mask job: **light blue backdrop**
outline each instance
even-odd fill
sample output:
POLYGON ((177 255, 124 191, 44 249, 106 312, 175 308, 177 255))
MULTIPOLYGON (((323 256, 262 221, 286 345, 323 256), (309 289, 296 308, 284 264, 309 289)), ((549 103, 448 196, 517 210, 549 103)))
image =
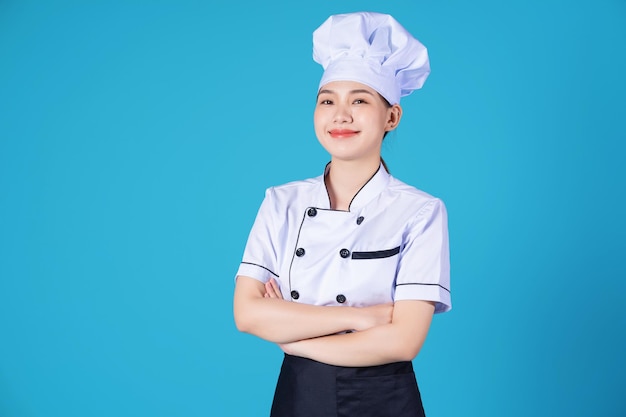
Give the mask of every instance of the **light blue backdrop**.
POLYGON ((314 98, 321 69, 311 60, 311 33, 329 14, 361 10, 389 12, 429 47, 433 72, 423 90, 404 100, 405 118, 397 132, 389 137, 383 153, 395 176, 445 200, 450 214, 454 310, 436 318, 425 346, 415 363, 428 417, 475 416, 622 416, 626 415, 625 213, 626 69, 626 4, 623 0, 437 1, 144 1, 0 1, 0 417, 266 416, 282 355, 278 347, 235 331, 231 310, 233 278, 265 187, 320 174, 327 159, 311 129, 314 98))

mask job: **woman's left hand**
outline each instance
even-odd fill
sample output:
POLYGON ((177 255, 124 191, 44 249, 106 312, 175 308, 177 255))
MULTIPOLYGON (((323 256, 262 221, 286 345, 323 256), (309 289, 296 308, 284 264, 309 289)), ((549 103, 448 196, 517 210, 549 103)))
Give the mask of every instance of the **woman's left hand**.
POLYGON ((276 282, 274 278, 272 278, 266 283, 265 284, 265 292, 264 297, 266 298, 270 298, 283 299, 283 297, 277 282, 276 282))

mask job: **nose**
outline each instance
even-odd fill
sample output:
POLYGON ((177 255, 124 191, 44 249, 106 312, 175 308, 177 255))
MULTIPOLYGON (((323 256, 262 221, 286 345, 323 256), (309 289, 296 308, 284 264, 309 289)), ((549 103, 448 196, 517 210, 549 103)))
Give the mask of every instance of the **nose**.
POLYGON ((335 107, 334 122, 337 123, 347 123, 352 121, 352 118, 349 106, 343 105, 336 105, 335 107))

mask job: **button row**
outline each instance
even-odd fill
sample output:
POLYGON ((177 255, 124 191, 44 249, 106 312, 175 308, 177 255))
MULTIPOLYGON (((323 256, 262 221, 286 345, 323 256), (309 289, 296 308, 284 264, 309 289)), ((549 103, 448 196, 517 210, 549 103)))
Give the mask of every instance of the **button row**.
MULTIPOLYGON (((344 248, 339 251, 339 255, 343 258, 348 258, 350 255, 350 251, 347 249, 344 248)), ((305 255, 306 252, 304 248, 297 248, 295 252, 295 254, 297 257, 301 257, 305 255)))
MULTIPOLYGON (((340 294, 336 296, 336 300, 337 302, 342 304, 346 302, 347 299, 346 298, 343 294, 340 294)), ((300 295, 298 291, 294 290, 292 290, 290 294, 292 298, 292 299, 296 300, 299 299, 300 295)))

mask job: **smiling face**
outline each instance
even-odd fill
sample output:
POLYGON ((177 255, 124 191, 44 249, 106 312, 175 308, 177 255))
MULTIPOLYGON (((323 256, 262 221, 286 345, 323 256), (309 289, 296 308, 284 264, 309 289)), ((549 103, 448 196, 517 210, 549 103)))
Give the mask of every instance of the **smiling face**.
POLYGON ((402 115, 402 108, 397 104, 391 106, 373 89, 361 83, 350 81, 334 81, 325 85, 320 89, 314 114, 314 123, 316 135, 321 144, 331 155, 333 160, 359 161, 368 162, 380 160, 380 151, 384 134, 396 128, 402 115))

